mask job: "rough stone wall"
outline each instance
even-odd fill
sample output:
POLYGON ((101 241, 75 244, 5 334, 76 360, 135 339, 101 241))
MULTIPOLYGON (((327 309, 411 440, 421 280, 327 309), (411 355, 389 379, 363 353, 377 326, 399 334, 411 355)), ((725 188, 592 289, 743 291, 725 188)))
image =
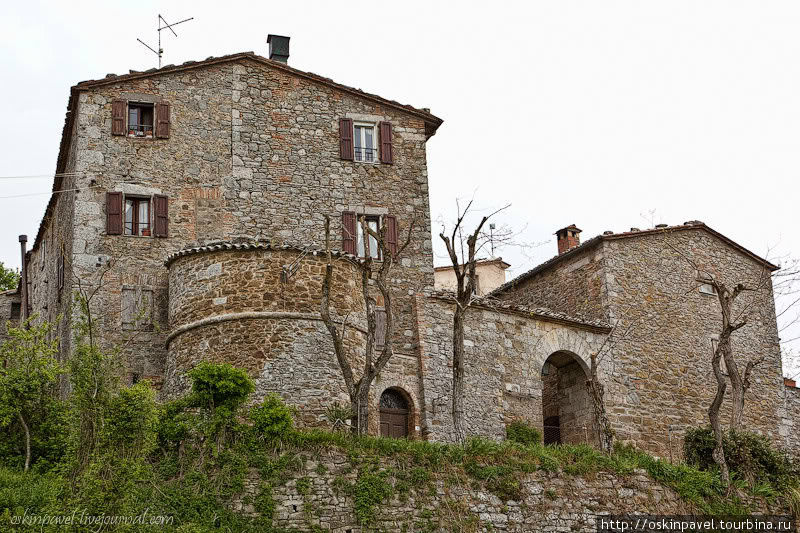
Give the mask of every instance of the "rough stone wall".
MULTIPOLYGON (((534 318, 525 314, 474 307, 468 311, 465 326, 465 422, 468 433, 500 439, 505 438, 505 426, 514 419, 525 420, 538 427, 542 427, 543 388, 541 370, 546 359, 555 352, 567 352, 587 363, 592 350, 597 350, 605 337, 604 333, 534 318)), ((420 370, 425 399, 423 430, 430 440, 447 441, 453 440, 451 412, 453 303, 440 298, 432 298, 419 295, 417 299, 417 318, 420 343, 420 370)), ((600 376, 606 376, 610 369, 600 365, 600 376)))
POLYGON ((571 444, 584 443, 597 444, 592 401, 586 387, 587 374, 576 361, 558 369, 558 397, 560 432, 562 442, 571 444))
MULTIPOLYGON (((777 415, 783 387, 781 362, 771 281, 764 282, 762 266, 703 230, 695 229, 604 242, 611 318, 620 318, 622 323, 614 335, 614 382, 609 389, 615 428, 622 439, 632 439, 654 453, 679 456, 685 428, 708 424, 707 410, 717 387, 711 368, 712 340, 718 336, 721 320, 717 296, 700 293, 697 269, 687 259, 733 288, 739 282, 762 290, 742 294, 737 301, 736 311, 752 307, 749 324, 733 335, 733 349, 740 362, 764 358, 753 373, 751 388, 746 397, 744 425, 750 430, 777 437, 777 415), (635 321, 639 324, 626 334, 627 325, 635 321)), ((723 421, 728 421, 729 407, 726 403, 723 421)))
POLYGON ((547 269, 531 278, 514 285, 512 289, 505 291, 498 296, 501 300, 519 305, 540 306, 573 316, 597 320, 607 320, 605 304, 606 300, 604 272, 604 259, 602 247, 595 246, 581 252, 576 252, 574 257, 565 260, 556 267, 547 269))
POLYGON ((53 325, 53 335, 58 337, 61 354, 69 353, 72 343, 72 330, 70 324, 73 308, 73 292, 79 288, 73 275, 74 226, 76 205, 75 196, 71 191, 77 188, 80 178, 75 175, 85 171, 88 163, 79 158, 82 144, 77 122, 75 120, 71 134, 73 140, 67 157, 60 189, 71 192, 56 194, 56 202, 50 220, 43 224, 44 229, 38 242, 33 242, 33 235, 30 235, 27 269, 29 289, 29 305, 31 317, 35 315, 38 322, 45 321, 53 325), (63 256, 63 283, 59 287, 58 274, 58 266, 63 256))
MULTIPOLYGON (((396 493, 390 500, 376 506, 375 522, 365 527, 356 520, 354 498, 341 490, 342 482, 353 483, 359 472, 342 452, 331 451, 325 454, 303 455, 303 468, 284 484, 273 488, 272 494, 275 504, 272 526, 302 531, 321 530, 343 533, 374 531, 496 531, 519 532, 538 531, 553 532, 574 531, 596 532, 596 518, 612 514, 644 514, 686 515, 691 512, 676 493, 654 482, 642 470, 625 477, 606 473, 599 473, 590 477, 574 477, 559 473, 536 472, 524 475, 520 480, 523 496, 521 501, 503 500, 484 489, 450 481, 443 475, 434 475, 431 485, 413 489, 403 499, 396 493)), ((256 515, 250 502, 260 493, 261 482, 255 475, 247 480, 244 495, 233 504, 235 508, 247 514, 256 515)), ((384 469, 404 467, 385 460, 380 466, 384 469)))
MULTIPOLYGON (((64 196, 45 234, 50 249, 62 245, 67 256, 67 278, 85 286, 103 285, 91 302, 103 343, 121 345, 131 373, 157 381, 165 373, 168 276, 163 264, 166 257, 190 244, 245 235, 262 240, 289 241, 301 246, 322 244, 324 214, 332 217, 334 243, 339 246, 341 211, 396 215, 403 234, 413 217, 417 217, 411 245, 397 267, 400 349, 412 356, 410 291, 433 286, 425 145, 425 126, 422 121, 395 109, 379 108, 377 104, 245 59, 240 62, 221 64, 94 88, 79 94, 68 170, 79 173, 64 184, 80 191, 64 196), (169 238, 106 235, 105 193, 109 190, 142 196, 163 194, 169 197, 169 238), (394 165, 367 164, 339 160, 338 119, 343 116, 359 120, 392 121, 394 165), (144 102, 171 102, 170 139, 135 138, 111 136, 111 102, 115 98, 144 102), (150 294, 153 304, 151 323, 120 336, 127 293, 150 294)), ((65 311, 57 306, 49 281, 46 294, 43 280, 37 282, 34 310, 65 311)), ((54 276, 50 265, 44 270, 54 276)), ((68 346, 68 333, 62 346, 68 346)))
POLYGON ((784 391, 782 404, 779 410, 780 421, 779 434, 784 448, 790 452, 795 457, 800 461, 800 388, 784 386, 784 391))
POLYGON ((16 303, 20 303, 20 296, 13 289, 8 291, 0 292, 0 346, 7 338, 7 326, 10 324, 13 328, 19 324, 17 319, 12 320, 12 304, 16 303))
POLYGON ((633 441, 657 455, 680 456, 684 429, 707 424, 707 413, 716 385, 711 368, 712 340, 717 335, 721 319, 717 297, 700 293, 697 272, 687 258, 731 286, 739 282, 761 287, 760 291, 744 293, 739 299, 739 310, 754 301, 754 314, 749 325, 734 334, 734 349, 742 361, 765 357, 754 372, 753 384, 746 401, 745 425, 750 429, 778 438, 778 412, 782 399, 782 372, 771 283, 763 283, 763 270, 759 264, 700 228, 696 228, 604 241, 576 258, 567 260, 524 282, 504 298, 508 300, 523 299, 529 303, 558 309, 562 301, 570 302, 570 312, 580 313, 581 307, 573 302, 597 301, 610 322, 621 320, 608 344, 614 348, 606 357, 612 379, 606 381, 606 401, 613 427, 620 439, 633 441), (602 299, 561 298, 585 275, 602 299))
MULTIPOLYGON (((260 249, 197 252, 178 257, 169 263, 170 282, 169 315, 170 330, 165 392, 170 396, 186 391, 188 384, 185 373, 201 360, 230 363, 247 369, 257 383, 253 401, 259 401, 270 392, 278 393, 289 403, 298 407, 301 425, 325 425, 324 414, 326 407, 337 401, 346 405, 349 401, 330 335, 319 316, 325 261, 323 254, 303 254, 301 250, 279 248, 274 250, 262 244, 260 249), (283 265, 295 264, 297 268, 290 277, 282 282, 283 265)), ((363 348, 365 344, 366 324, 359 270, 348 258, 336 257, 330 298, 334 320, 348 319, 345 342, 356 377, 363 371, 363 348)), ((416 426, 419 388, 415 358, 396 354, 372 386, 373 414, 370 424, 372 433, 378 433, 378 403, 381 393, 388 387, 401 387, 412 400, 412 426, 416 426)))

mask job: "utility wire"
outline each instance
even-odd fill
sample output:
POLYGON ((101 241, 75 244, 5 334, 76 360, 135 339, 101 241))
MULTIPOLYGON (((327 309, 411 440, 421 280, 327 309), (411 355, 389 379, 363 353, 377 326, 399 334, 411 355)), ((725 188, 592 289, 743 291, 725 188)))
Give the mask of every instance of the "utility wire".
POLYGON ((95 186, 89 186, 81 188, 59 190, 35 193, 26 193, 17 195, 1 196, 0 195, 0 199, 10 199, 43 195, 49 195, 58 193, 71 192, 78 192, 85 189, 93 189, 102 187, 97 185, 95 186))
POLYGON ((32 175, 10 176, 0 176, 0 180, 7 179, 30 179, 41 178, 66 177, 71 177, 75 176, 82 175, 82 173, 76 172, 71 172, 67 173, 46 174, 36 175, 32 175))

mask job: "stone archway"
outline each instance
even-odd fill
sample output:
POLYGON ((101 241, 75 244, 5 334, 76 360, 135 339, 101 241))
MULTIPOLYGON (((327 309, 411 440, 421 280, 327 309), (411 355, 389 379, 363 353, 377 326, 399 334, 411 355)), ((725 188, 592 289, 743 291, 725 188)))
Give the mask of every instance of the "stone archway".
POLYGON ((545 444, 564 444, 594 443, 594 416, 590 396, 586 386, 587 370, 582 359, 572 352, 561 350, 553 353, 546 359, 542 367, 542 403, 543 439, 545 444))
POLYGON ((380 397, 379 403, 380 423, 380 436, 385 437, 401 438, 408 437, 411 433, 412 421, 413 415, 413 405, 410 396, 403 390, 397 387, 391 387, 384 390, 380 397))

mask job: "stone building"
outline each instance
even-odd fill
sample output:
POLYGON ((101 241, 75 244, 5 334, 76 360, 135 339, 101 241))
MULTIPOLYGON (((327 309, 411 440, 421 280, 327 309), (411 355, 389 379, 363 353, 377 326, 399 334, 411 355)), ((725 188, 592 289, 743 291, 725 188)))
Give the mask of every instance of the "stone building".
MULTIPOLYGON (((493 258, 489 259, 480 259, 476 260, 476 292, 477 296, 485 296, 506 282, 506 270, 511 266, 500 258, 493 258)), ((436 290, 450 290, 455 291, 457 285, 456 276, 454 271, 452 265, 434 267, 434 285, 436 290)))
MULTIPOLYGON (((453 299, 448 292, 435 290, 426 157, 427 143, 443 122, 428 110, 411 107, 287 66, 288 37, 270 36, 271 60, 249 52, 82 82, 71 88, 51 199, 24 264, 27 285, 0 296, 0 319, 10 315, 15 302, 23 312, 57 324, 61 357, 68 358, 75 344, 74 294, 90 295, 96 336, 105 347, 118 347, 129 383, 148 378, 167 398, 186 390, 186 372, 201 360, 224 361, 246 368, 257 383, 255 399, 276 391, 297 408, 303 425, 324 425, 325 407, 347 398, 329 335, 319 316, 326 215, 331 220, 336 249, 332 304, 335 317, 349 322, 345 344, 355 360, 364 342, 366 316, 356 266, 365 253, 364 238, 355 221, 363 216, 372 227, 386 226, 390 248, 410 238, 392 273, 395 327, 394 356, 373 385, 371 432, 445 441, 452 439, 450 409, 453 299)), ((709 388, 706 359, 712 340, 713 299, 699 291, 679 300, 677 293, 699 280, 678 258, 665 256, 657 241, 669 234, 671 246, 732 278, 771 265, 700 223, 622 237, 604 235, 577 247, 579 229, 565 228, 562 254, 476 302, 466 316, 466 425, 470 433, 503 439, 508 422, 519 418, 547 428, 550 442, 595 442, 592 408, 584 385, 592 353, 602 352, 616 335, 615 320, 632 309, 670 320, 670 335, 656 330, 621 339, 601 362, 598 377, 608 384, 608 411, 618 436, 661 454, 669 453, 673 427, 704 424, 709 388)), ((795 446, 800 399, 782 384, 773 302, 764 296, 744 350, 766 356, 748 407, 748 424, 787 446, 795 446)))

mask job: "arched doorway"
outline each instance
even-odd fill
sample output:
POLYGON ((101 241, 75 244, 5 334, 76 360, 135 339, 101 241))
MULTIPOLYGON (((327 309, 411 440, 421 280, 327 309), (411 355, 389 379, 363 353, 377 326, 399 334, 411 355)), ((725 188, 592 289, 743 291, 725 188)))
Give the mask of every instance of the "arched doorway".
POLYGON ((590 397, 586 386, 587 374, 582 362, 576 355, 566 351, 559 351, 549 355, 542 368, 542 402, 543 440, 544 444, 564 444, 594 443, 595 437, 593 411, 590 397))
POLYGON ((393 388, 389 388, 384 391, 380 398, 380 435, 386 437, 401 438, 408 436, 409 425, 410 405, 404 394, 400 390, 393 388))

